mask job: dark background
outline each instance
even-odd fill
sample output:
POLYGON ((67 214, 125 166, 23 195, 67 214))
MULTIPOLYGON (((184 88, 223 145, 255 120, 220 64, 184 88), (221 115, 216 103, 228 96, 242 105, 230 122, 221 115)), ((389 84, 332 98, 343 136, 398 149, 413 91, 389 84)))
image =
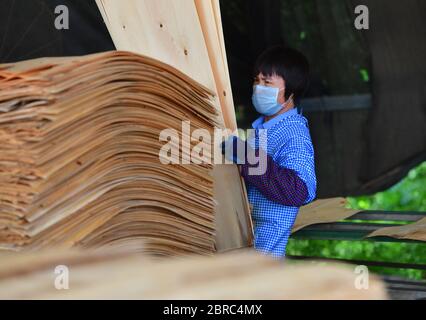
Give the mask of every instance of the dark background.
MULTIPOLYGON (((335 196, 370 194, 387 188, 399 181, 413 167, 426 160, 426 1, 422 0, 245 0, 221 0, 222 20, 238 123, 241 128, 248 128, 257 115, 250 104, 252 81, 252 66, 257 56, 267 47, 277 44, 284 44, 300 50, 308 57, 312 66, 311 86, 299 105, 308 119, 315 150, 319 198, 335 196), (357 31, 354 26, 354 7, 359 4, 367 5, 370 12, 370 30, 357 31)), ((114 46, 103 22, 94 0, 0 0, 0 63, 9 62, 47 56, 67 56, 114 50, 114 46), (66 5, 70 11, 70 30, 56 30, 54 26, 54 8, 58 5, 66 5)))

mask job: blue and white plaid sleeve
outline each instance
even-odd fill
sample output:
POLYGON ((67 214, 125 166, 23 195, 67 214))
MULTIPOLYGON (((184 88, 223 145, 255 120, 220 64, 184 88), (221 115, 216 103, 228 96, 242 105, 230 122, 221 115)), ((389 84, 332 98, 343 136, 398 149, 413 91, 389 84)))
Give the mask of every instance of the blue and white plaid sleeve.
POLYGON ((305 183, 308 191, 308 196, 304 203, 305 205, 311 202, 315 199, 316 195, 317 182, 316 179, 314 157, 314 151, 311 139, 307 131, 292 137, 285 142, 274 155, 274 161, 278 163, 282 167, 294 170, 297 174, 305 183))

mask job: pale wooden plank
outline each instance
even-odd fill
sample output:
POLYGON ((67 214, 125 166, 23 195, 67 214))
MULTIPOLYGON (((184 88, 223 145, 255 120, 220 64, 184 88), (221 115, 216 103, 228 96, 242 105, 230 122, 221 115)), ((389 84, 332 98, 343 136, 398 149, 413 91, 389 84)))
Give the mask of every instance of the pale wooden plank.
POLYGON ((166 261, 154 261, 143 256, 115 253, 96 252, 74 253, 53 252, 46 254, 37 253, 23 258, 19 255, 0 256, 7 268, 0 267, 0 298, 7 299, 261 299, 387 299, 384 283, 376 275, 369 275, 369 287, 361 290, 356 287, 357 276, 352 266, 333 263, 328 264, 298 263, 282 263, 250 250, 217 255, 213 257, 194 257, 182 259, 170 259, 166 261), (70 273, 69 282, 70 290, 56 290, 54 284, 55 278, 54 269, 59 264, 69 267, 70 273))
POLYGON ((223 115, 226 127, 234 131, 237 129, 236 119, 231 86, 228 69, 220 17, 220 10, 218 1, 195 0, 197 10, 204 36, 215 81, 223 115))
MULTIPOLYGON (((129 0, 125 1, 105 0, 96 0, 117 49, 132 51, 152 57, 173 66, 216 93, 213 103, 217 108, 223 127, 236 128, 235 113, 232 101, 232 96, 226 59, 226 54, 222 32, 218 32, 219 24, 217 15, 220 14, 218 4, 209 2, 201 12, 207 12, 199 18, 195 0, 170 1, 166 0, 129 0), (218 87, 226 92, 226 97, 222 95, 222 105, 218 93, 218 87), (204 31, 199 20, 203 20, 204 31)), ((216 207, 216 220, 219 226, 224 226, 223 235, 233 231, 221 219, 231 216, 238 221, 250 221, 250 215, 247 197, 245 190, 244 183, 235 167, 230 173, 223 172, 227 179, 214 179, 215 190, 235 190, 235 193, 225 192, 214 196, 218 203, 229 204, 226 206, 216 207)), ((223 247, 219 245, 218 250, 237 247, 241 243, 241 239, 235 242, 228 243, 223 247)), ((226 170, 225 166, 219 166, 218 170, 226 170)), ((246 232, 252 232, 249 228, 246 232)))
POLYGON ((352 216, 362 210, 357 210, 349 209, 345 208, 346 200, 345 198, 338 197, 336 198, 324 199, 320 199, 300 208, 299 212, 292 230, 293 233, 307 226, 315 224, 335 222, 352 216))

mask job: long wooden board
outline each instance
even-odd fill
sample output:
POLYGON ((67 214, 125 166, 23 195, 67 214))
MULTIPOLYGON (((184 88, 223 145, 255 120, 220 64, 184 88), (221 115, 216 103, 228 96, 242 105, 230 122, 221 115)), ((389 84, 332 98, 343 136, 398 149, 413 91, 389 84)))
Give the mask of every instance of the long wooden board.
POLYGON ((321 299, 387 299, 384 283, 376 276, 370 275, 368 279, 368 287, 357 288, 359 274, 354 273, 354 268, 348 265, 303 263, 285 265, 251 250, 229 254, 219 254, 212 257, 194 257, 157 262, 140 255, 131 255, 122 253, 88 252, 45 252, 29 255, 0 255, 0 299, 210 299, 321 299), (55 283, 69 286, 69 290, 56 290, 55 283), (62 266, 60 275, 53 273, 58 266, 62 266), (55 276, 61 281, 55 282, 55 276), (65 271, 70 271, 67 278, 65 271))
MULTIPOLYGON (((117 49, 130 51, 155 58, 176 68, 208 88, 215 93, 212 103, 217 107, 222 121, 222 128, 227 127, 232 130, 236 129, 235 113, 233 107, 231 91, 222 32, 220 28, 220 10, 218 2, 207 1, 205 6, 193 0, 181 0, 177 1, 161 0, 128 0, 124 1, 108 0, 96 0, 105 22, 117 49)), ((229 235, 239 231, 232 228, 224 222, 232 218, 245 229, 244 234, 240 234, 237 241, 219 241, 217 250, 221 251, 246 246, 252 246, 252 226, 248 202, 243 181, 239 175, 237 168, 230 170, 219 165, 215 170, 225 170, 221 175, 214 174, 215 190, 233 190, 238 192, 222 192, 214 196, 218 204, 216 208, 216 217, 217 225, 226 228, 218 234, 229 235), (227 178, 225 180, 216 178, 220 176, 227 178)), ((230 239, 236 239, 233 235, 230 239)))
POLYGON ((226 53, 221 24, 220 9, 218 0, 207 1, 203 0, 195 0, 195 2, 205 41, 212 69, 218 95, 220 102, 225 124, 225 126, 233 131, 237 129, 236 119, 229 73, 228 69, 226 53))

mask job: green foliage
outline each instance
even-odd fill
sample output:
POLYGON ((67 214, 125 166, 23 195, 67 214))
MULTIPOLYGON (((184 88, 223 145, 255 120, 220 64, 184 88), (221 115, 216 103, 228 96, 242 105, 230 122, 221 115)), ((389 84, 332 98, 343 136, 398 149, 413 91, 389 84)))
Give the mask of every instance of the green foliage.
POLYGON ((426 211, 426 161, 416 168, 410 171, 407 177, 397 184, 386 191, 370 196, 365 196, 353 198, 348 198, 348 203, 350 208, 366 210, 412 211, 426 211))
POLYGON ((369 73, 367 69, 360 69, 360 73, 362 78, 364 82, 369 82, 370 80, 370 78, 369 73))
MULTIPOLYGON (((302 240, 290 239, 287 249, 287 255, 304 256, 326 257, 330 258, 367 260, 421 264, 426 264, 426 244, 420 243, 377 242, 361 241, 314 240, 302 240)), ((411 211, 426 211, 426 162, 409 172, 408 176, 400 182, 386 191, 369 196, 365 196, 353 198, 348 198, 348 207, 356 209, 368 210, 411 211)), ((426 279, 426 272, 418 270, 410 270, 383 268, 375 268, 371 267, 370 270, 383 274, 403 276, 412 279, 426 279)))

